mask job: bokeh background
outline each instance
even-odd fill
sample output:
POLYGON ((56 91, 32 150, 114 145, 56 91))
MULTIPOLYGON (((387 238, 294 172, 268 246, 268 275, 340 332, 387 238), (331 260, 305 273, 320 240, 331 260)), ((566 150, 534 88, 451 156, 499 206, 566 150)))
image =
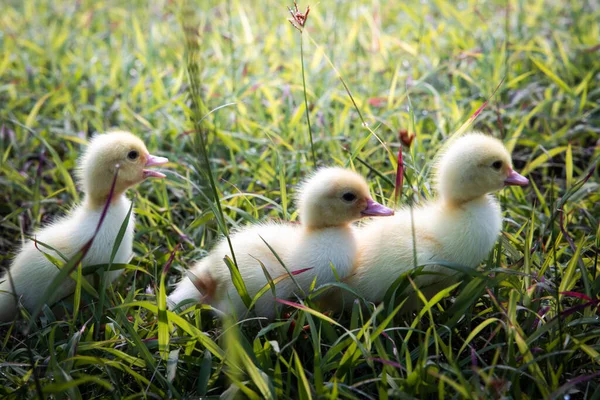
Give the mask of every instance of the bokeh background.
POLYGON ((72 174, 89 137, 118 127, 142 136, 151 152, 170 158, 168 180, 147 182, 132 190, 137 218, 134 264, 148 273, 126 273, 109 296, 110 306, 101 326, 84 323, 94 316, 93 298, 76 320, 54 320, 46 313, 35 332, 24 335, 17 326, 1 328, 0 394, 35 397, 37 380, 45 395, 65 393, 72 397, 130 396, 142 391, 159 397, 231 393, 246 396, 382 398, 403 394, 418 397, 561 396, 572 391, 579 396, 600 396, 597 370, 600 332, 597 319, 600 198, 596 162, 599 156, 600 5, 595 1, 324 1, 312 4, 303 34, 289 24, 288 3, 275 1, 103 1, 3 1, 0 16, 0 263, 7 268, 19 242, 35 229, 68 210, 81 196, 72 174), (500 196, 505 216, 504 233, 484 269, 505 268, 498 279, 487 282, 466 278, 464 284, 428 315, 397 319, 390 304, 374 314, 331 316, 355 336, 311 313, 297 311, 291 318, 271 324, 249 320, 234 327, 236 347, 223 344, 223 328, 201 307, 180 317, 192 327, 170 320, 170 361, 163 360, 158 352, 156 308, 133 306, 134 300, 156 305, 161 271, 177 243, 182 245, 167 275, 165 291, 176 282, 190 263, 206 254, 220 234, 202 171, 192 118, 185 34, 181 23, 195 25, 199 49, 197 81, 205 108, 213 111, 204 121, 210 160, 229 229, 266 219, 296 220, 295 184, 320 165, 348 166, 367 176, 375 199, 392 206, 401 134, 415 137, 410 146, 404 144, 405 182, 400 203, 416 204, 433 196, 429 174, 433 159, 445 140, 466 125, 502 139, 513 153, 515 168, 533 181, 529 188, 505 190, 500 196), (222 361, 196 335, 202 331, 231 357, 222 361), (464 319, 454 319, 452 303, 471 292, 464 319), (316 161, 312 156, 304 93, 307 97, 316 161))

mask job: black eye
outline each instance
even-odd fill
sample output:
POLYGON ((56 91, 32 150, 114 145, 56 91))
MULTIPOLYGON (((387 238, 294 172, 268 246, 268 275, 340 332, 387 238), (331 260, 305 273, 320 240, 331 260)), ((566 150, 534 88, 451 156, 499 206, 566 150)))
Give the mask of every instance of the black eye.
POLYGON ((342 195, 342 199, 348 202, 352 202, 352 201, 356 200, 357 196, 353 193, 349 192, 347 192, 342 195))
POLYGON ((499 170, 502 166, 502 161, 495 161, 492 165, 493 168, 497 170, 499 170))
POLYGON ((136 160, 138 158, 139 154, 137 151, 133 150, 127 154, 128 159, 132 160, 136 160))

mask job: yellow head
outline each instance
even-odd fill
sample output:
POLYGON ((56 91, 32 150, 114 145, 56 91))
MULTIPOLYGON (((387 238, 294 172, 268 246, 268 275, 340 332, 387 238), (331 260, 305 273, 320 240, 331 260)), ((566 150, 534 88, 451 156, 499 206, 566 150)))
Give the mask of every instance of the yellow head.
POLYGON ((352 171, 337 167, 321 168, 300 186, 300 192, 298 200, 300 219, 303 224, 309 228, 317 228, 346 225, 363 217, 370 216, 386 216, 393 215, 394 211, 374 201, 370 196, 367 183, 361 176, 352 171))
POLYGON ((120 131, 116 131, 105 134, 97 135, 91 140, 85 153, 80 161, 78 172, 80 183, 89 201, 95 206, 103 205, 108 197, 115 174, 118 168, 118 175, 115 187, 114 199, 115 199, 130 187, 137 184, 149 177, 165 178, 165 175, 159 172, 145 169, 145 167, 164 164, 169 161, 163 157, 152 156, 139 138, 128 132, 120 131))
POLYGON ((526 186, 529 180, 516 172, 512 169, 511 157, 500 140, 478 133, 470 133, 454 141, 442 156, 436 168, 436 181, 439 194, 444 200, 454 203, 462 203, 499 190, 508 185, 526 186))

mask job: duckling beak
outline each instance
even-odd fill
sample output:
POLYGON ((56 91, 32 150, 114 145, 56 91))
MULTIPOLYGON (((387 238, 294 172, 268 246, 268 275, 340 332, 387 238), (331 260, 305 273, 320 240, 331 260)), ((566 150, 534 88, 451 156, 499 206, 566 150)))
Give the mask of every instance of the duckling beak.
POLYGON ((367 198, 367 206, 362 212, 361 210, 361 215, 365 217, 368 216, 389 216, 394 215, 394 210, 391 209, 380 204, 369 198, 367 198))
POLYGON ((505 186, 511 185, 520 186, 527 186, 529 182, 529 180, 515 171, 511 169, 509 174, 508 176, 504 181, 505 186))
MULTIPOLYGON (((147 159, 145 166, 147 167, 159 165, 162 165, 168 162, 168 159, 164 157, 155 156, 148 154, 147 159)), ((145 169, 143 169, 144 178, 152 177, 157 178, 165 178, 166 175, 157 171, 145 169)))

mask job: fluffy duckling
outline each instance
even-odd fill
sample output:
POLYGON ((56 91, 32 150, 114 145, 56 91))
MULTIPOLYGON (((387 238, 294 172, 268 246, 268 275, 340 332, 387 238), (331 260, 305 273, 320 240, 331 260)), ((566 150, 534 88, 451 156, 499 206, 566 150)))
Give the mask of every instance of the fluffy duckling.
MULTIPOLYGON (((371 199, 366 181, 359 175, 343 168, 323 168, 301 185, 298 207, 301 224, 277 223, 273 222, 252 226, 237 232, 230 237, 240 273, 251 298, 268 282, 258 260, 262 262, 273 279, 288 273, 264 242, 268 243, 291 272, 306 268, 312 269, 297 275, 293 278, 306 293, 316 276, 318 285, 335 281, 336 277, 331 267, 332 264, 340 278, 346 278, 354 265, 357 246, 351 222, 367 216, 385 216, 394 215, 392 210, 371 199)), ((184 278, 169 297, 169 303, 173 306, 189 298, 206 301, 225 313, 235 313, 239 318, 245 314, 246 308, 232 283, 229 269, 223 260, 226 255, 232 257, 227 241, 221 241, 209 255, 194 266, 190 272, 197 278, 194 284, 189 278, 184 278), (201 288, 201 294, 195 287, 201 288)), ((258 301, 255 307, 255 315, 274 319, 276 312, 272 292, 268 291, 258 301)), ((291 298, 299 289, 291 279, 287 277, 276 285, 277 298, 291 298)))
MULTIPOLYGON (((438 199, 413 209, 412 216, 409 207, 398 210, 394 218, 373 221, 358 231, 357 236, 360 244, 358 266, 354 274, 346 282, 366 299, 373 302, 381 301, 390 285, 402 274, 414 268, 413 237, 413 225, 414 231, 417 265, 429 264, 436 261, 454 263, 474 269, 489 255, 500 233, 502 220, 500 207, 497 201, 490 193, 498 191, 508 185, 526 186, 529 180, 513 170, 510 156, 501 141, 478 133, 470 133, 458 139, 442 154, 435 173, 438 199)), ((428 272, 438 273, 443 275, 420 275, 415 282, 427 297, 450 285, 454 271, 445 267, 432 265, 425 268, 428 272)), ((405 304, 405 312, 414 309, 421 303, 413 292, 405 304)), ((345 294, 347 307, 352 304, 350 294, 345 294)))
MULTIPOLYGON (((165 174, 144 168, 167 163, 167 158, 150 155, 142 141, 131 133, 119 131, 96 136, 91 141, 80 163, 78 172, 79 182, 84 194, 84 200, 65 216, 33 234, 37 241, 47 244, 57 250, 68 259, 74 256, 93 236, 110 193, 115 174, 118 166, 118 174, 112 199, 102 225, 91 247, 82 261, 83 266, 109 263, 115 240, 130 208, 131 202, 125 195, 126 190, 149 177, 164 178, 165 174)), ((13 319, 17 311, 17 297, 30 312, 35 308, 49 285, 60 271, 44 256, 43 251, 60 260, 61 258, 56 252, 28 240, 22 246, 8 271, 4 276, 0 285, 0 321, 8 321, 13 319), (14 284, 14 293, 8 274, 14 284)), ((134 229, 134 217, 132 213, 124 236, 114 259, 113 263, 127 263, 132 255, 132 245, 134 229)), ((51 304, 71 294, 75 287, 75 282, 68 278, 48 301, 51 304)), ((119 275, 121 271, 111 271, 105 275, 110 283, 119 275)))

